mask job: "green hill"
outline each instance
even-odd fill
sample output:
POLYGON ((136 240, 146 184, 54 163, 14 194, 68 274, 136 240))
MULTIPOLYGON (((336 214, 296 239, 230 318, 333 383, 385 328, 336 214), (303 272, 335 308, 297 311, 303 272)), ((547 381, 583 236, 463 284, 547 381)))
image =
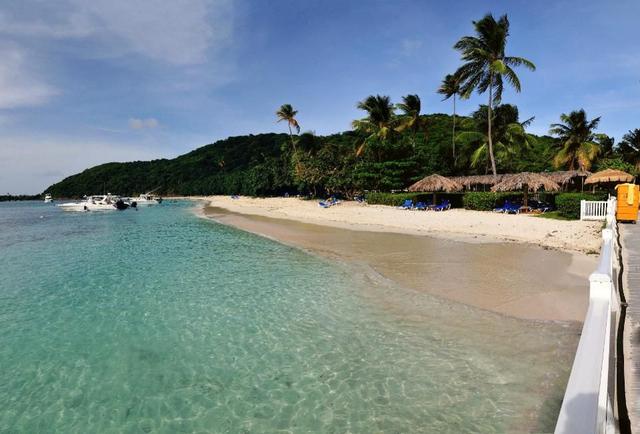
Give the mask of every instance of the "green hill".
MULTIPOLYGON (((56 197, 74 197, 106 191, 124 195, 132 195, 156 189, 160 195, 240 194, 249 195, 275 195, 300 192, 320 195, 339 192, 349 195, 362 190, 383 190, 400 189, 424 175, 436 172, 445 175, 473 173, 484 173, 485 167, 471 168, 468 163, 474 144, 459 145, 458 165, 454 166, 451 145, 452 116, 442 114, 424 115, 425 129, 416 133, 404 132, 383 143, 371 144, 360 154, 356 153, 364 138, 352 131, 326 136, 317 136, 307 133, 295 137, 296 153, 287 134, 262 134, 232 137, 202 147, 171 160, 166 159, 105 164, 90 168, 50 186, 44 191, 56 197)), ((517 159, 505 159, 500 169, 506 171, 550 168, 549 150, 554 146, 551 138, 543 137, 530 149, 522 150, 517 159)), ((458 117, 458 131, 473 130, 476 126, 470 118, 458 117)))

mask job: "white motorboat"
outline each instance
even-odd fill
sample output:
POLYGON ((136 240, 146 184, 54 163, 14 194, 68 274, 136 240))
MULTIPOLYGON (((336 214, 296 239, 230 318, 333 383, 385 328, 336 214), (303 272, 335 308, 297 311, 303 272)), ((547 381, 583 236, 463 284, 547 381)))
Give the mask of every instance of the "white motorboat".
POLYGON ((158 196, 153 195, 149 193, 144 193, 146 194, 141 194, 137 197, 135 198, 131 198, 131 201, 135 201, 135 202, 138 206, 143 205, 156 205, 162 203, 162 198, 158 196))
POLYGON ((105 195, 85 196, 84 201, 65 203, 57 206, 66 211, 86 212, 89 211, 101 211, 124 210, 130 206, 117 196, 109 194, 105 195))
POLYGON ((44 203, 52 203, 53 201, 51 194, 46 194, 44 199, 44 203))

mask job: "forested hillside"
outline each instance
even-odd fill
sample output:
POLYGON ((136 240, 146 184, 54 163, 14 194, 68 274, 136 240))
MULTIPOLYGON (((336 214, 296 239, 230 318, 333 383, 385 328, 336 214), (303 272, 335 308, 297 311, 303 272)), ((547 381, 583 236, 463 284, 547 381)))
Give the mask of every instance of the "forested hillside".
MULTIPOLYGON (((456 156, 454 161, 452 145, 452 117, 444 114, 420 115, 420 129, 403 129, 382 140, 371 140, 364 132, 352 131, 326 136, 318 136, 308 133, 290 136, 286 134, 265 134, 231 137, 200 148, 171 160, 164 159, 145 162, 108 163, 85 170, 47 188, 45 192, 57 197, 74 197, 106 191, 124 195, 131 195, 156 189, 158 193, 165 195, 237 194, 250 195, 310 194, 317 195, 340 193, 348 196, 366 190, 385 191, 404 188, 421 177, 433 173, 445 175, 480 174, 491 172, 485 147, 483 112, 482 107, 470 117, 457 117, 456 156)), ((558 140, 547 136, 539 137, 526 133, 520 122, 517 108, 509 105, 496 107, 494 134, 496 161, 499 172, 535 171, 554 170, 553 159, 562 147, 558 140)), ((631 165, 621 160, 612 149, 602 149, 602 158, 595 163, 594 168, 620 165, 627 170, 634 170, 631 165)))

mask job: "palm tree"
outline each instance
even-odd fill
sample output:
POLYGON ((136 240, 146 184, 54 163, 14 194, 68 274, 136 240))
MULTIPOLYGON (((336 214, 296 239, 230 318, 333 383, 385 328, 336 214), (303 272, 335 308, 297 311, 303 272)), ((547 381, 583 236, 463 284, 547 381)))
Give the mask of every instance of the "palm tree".
POLYGON ((418 95, 410 94, 402 97, 403 101, 395 106, 403 112, 400 118, 401 124, 395 129, 399 132, 409 129, 412 133, 412 144, 415 149, 415 137, 417 132, 425 126, 420 116, 421 108, 421 101, 418 95))
POLYGON ((460 77, 455 74, 447 74, 443 80, 438 92, 444 96, 443 101, 453 97, 453 116, 452 139, 452 150, 454 162, 454 166, 456 161, 455 142, 456 116, 456 96, 459 96, 461 91, 460 82, 460 77))
POLYGON ((524 58, 505 55, 506 42, 509 35, 509 23, 507 15, 503 15, 498 21, 489 13, 479 21, 473 23, 477 36, 463 36, 453 47, 462 53, 462 60, 466 62, 456 72, 461 81, 461 91, 463 95, 468 96, 475 90, 480 94, 489 91, 488 110, 488 148, 492 171, 495 177, 497 173, 493 151, 492 116, 493 105, 500 103, 504 86, 504 78, 519 93, 521 88, 519 79, 512 68, 519 66, 524 66, 531 70, 535 70, 535 65, 530 61, 524 58))
POLYGON ((625 161, 634 165, 636 169, 640 169, 640 129, 631 130, 623 136, 622 140, 619 144, 618 149, 622 156, 625 161))
POLYGON ((299 111, 294 110, 291 104, 283 104, 276 113, 278 120, 277 122, 286 121, 288 125, 289 133, 294 153, 296 152, 296 145, 293 137, 292 128, 296 129, 296 132, 299 133, 300 129, 299 123, 295 117, 299 111))
POLYGON ((373 142, 380 142, 384 143, 393 133, 396 120, 394 109, 389 96, 376 95, 376 96, 371 95, 357 104, 357 108, 364 110, 367 114, 367 118, 352 121, 352 125, 355 130, 365 133, 367 136, 356 152, 357 156, 361 155, 367 145, 373 142))
MULTIPOLYGON (((526 128, 533 122, 534 118, 532 117, 524 121, 519 121, 519 112, 516 106, 508 104, 504 104, 495 107, 492 113, 492 142, 494 146, 496 164, 500 165, 504 169, 514 168, 512 164, 521 156, 522 152, 536 143, 536 137, 526 132, 526 128)), ((476 131, 465 131, 458 134, 456 140, 464 146, 471 146, 475 148, 471 155, 470 162, 470 167, 478 167, 482 164, 489 164, 489 139, 486 134, 488 122, 488 107, 483 105, 472 114, 469 127, 475 126, 476 131)))
POLYGON ((563 123, 552 124, 549 133, 558 137, 561 142, 561 147, 554 159, 555 167, 568 166, 569 170, 574 170, 578 168, 581 170, 588 170, 600 151, 600 146, 596 141, 601 137, 594 132, 600 122, 600 116, 590 121, 589 121, 584 110, 580 109, 569 114, 561 114, 560 118, 563 123))

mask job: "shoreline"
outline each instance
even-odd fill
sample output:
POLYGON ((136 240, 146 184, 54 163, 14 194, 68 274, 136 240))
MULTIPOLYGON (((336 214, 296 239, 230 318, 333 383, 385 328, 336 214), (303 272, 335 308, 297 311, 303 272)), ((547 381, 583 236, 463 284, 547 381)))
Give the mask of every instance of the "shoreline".
POLYGON ((253 210, 246 207, 239 210, 220 207, 219 200, 204 198, 190 198, 199 200, 203 206, 195 209, 200 216, 335 260, 356 264, 365 264, 376 273, 400 286, 453 302, 520 319, 539 321, 582 322, 588 305, 588 276, 595 266, 596 258, 572 251, 562 251, 515 241, 507 242, 497 237, 480 237, 449 236, 433 237, 422 232, 403 233, 365 226, 354 230, 353 225, 342 227, 332 224, 310 223, 264 215, 264 209, 253 210), (447 258, 442 257, 442 251, 447 251, 447 258))
POLYGON ((214 206, 240 214, 275 218, 359 231, 407 234, 473 243, 506 243, 528 244, 544 248, 573 253, 599 254, 601 241, 600 232, 601 226, 600 222, 565 221, 540 218, 528 215, 507 215, 489 212, 454 209, 444 212, 399 210, 393 207, 381 205, 365 205, 354 202, 346 202, 328 209, 317 207, 317 201, 292 198, 254 198, 242 197, 236 200, 226 196, 198 196, 179 198, 205 201, 214 206))

